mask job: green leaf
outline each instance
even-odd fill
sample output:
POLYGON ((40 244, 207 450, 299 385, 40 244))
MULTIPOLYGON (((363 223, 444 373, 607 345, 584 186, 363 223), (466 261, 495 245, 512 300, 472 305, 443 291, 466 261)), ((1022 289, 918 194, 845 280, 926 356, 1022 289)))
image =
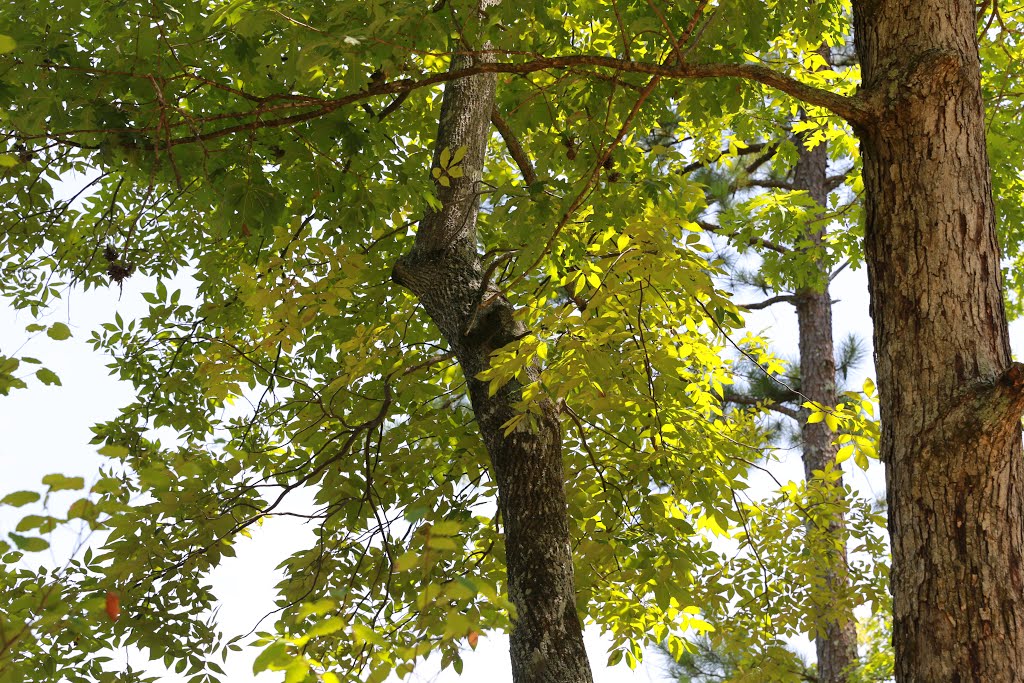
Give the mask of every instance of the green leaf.
POLYGON ((412 568, 418 564, 420 557, 415 551, 408 551, 397 558, 393 565, 394 571, 399 572, 406 571, 412 568))
POLYGON ((113 444, 108 444, 97 450, 99 454, 112 458, 118 459, 126 457, 130 454, 130 450, 124 446, 113 444))
POLYGON ((863 470, 867 470, 869 467, 869 461, 867 455, 860 451, 859 451, 854 455, 855 464, 863 470))
POLYGON ((301 620, 311 615, 315 615, 319 616, 324 614, 331 610, 336 608, 337 604, 334 600, 323 598, 313 602, 303 603, 300 608, 297 614, 297 618, 301 620))
POLYGON ((42 483, 50 487, 50 491, 75 490, 84 488, 84 477, 68 477, 58 473, 46 475, 42 479, 42 483))
POLYGON ((44 516, 36 515, 27 515, 19 521, 15 529, 16 531, 21 532, 28 531, 42 527, 46 523, 49 518, 44 516))
POLYGON ((43 551, 49 548, 49 543, 44 539, 37 537, 30 537, 24 536, 14 533, 10 533, 9 535, 19 549, 26 552, 38 552, 43 551))
POLYGON ((850 444, 839 449, 836 455, 835 460, 836 464, 844 462, 851 457, 854 453, 855 449, 854 445, 850 444))
POLYGON ((285 683, 300 683, 306 679, 309 669, 309 662, 303 656, 296 659, 286 668, 285 683))
POLYGON ((439 198, 432 192, 426 189, 422 194, 422 197, 430 208, 435 211, 439 211, 443 209, 443 205, 439 198))
POLYGON ((61 382, 58 376, 50 370, 46 368, 41 368, 36 373, 37 378, 45 385, 55 385, 60 386, 61 382))
POLYGON ((443 520, 433 524, 431 528, 431 535, 450 536, 458 534, 462 530, 463 524, 455 520, 443 520))
POLYGON ((308 630, 306 635, 311 638, 328 635, 337 631, 344 627, 344 621, 339 617, 335 616, 326 619, 318 623, 308 630))
POLYGON ((32 491, 19 491, 6 495, 0 502, 0 504, 9 505, 13 507, 20 507, 40 500, 41 496, 39 493, 32 491))
POLYGON ((457 148, 452 158, 452 166, 460 163, 464 157, 468 149, 468 146, 462 145, 457 148))
POLYGON ((253 673, 258 674, 272 667, 282 668, 288 664, 292 659, 289 653, 288 644, 284 642, 279 641, 273 643, 265 648, 255 659, 253 665, 253 673))
POLYGON ((87 498, 83 498, 76 501, 69 507, 68 514, 69 519, 77 518, 86 519, 93 519, 96 515, 96 504, 87 498))
POLYGON ((58 322, 50 326, 47 330, 47 336, 55 340, 64 340, 70 338, 72 334, 69 328, 66 324, 58 322))
POLYGON ((15 40, 8 35, 0 34, 0 54, 8 53, 14 50, 17 45, 15 40))

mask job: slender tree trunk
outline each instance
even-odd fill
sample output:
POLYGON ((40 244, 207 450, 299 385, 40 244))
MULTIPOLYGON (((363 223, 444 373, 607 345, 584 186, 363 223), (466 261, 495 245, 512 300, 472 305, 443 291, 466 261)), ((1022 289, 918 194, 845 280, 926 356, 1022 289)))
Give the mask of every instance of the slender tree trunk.
MULTIPOLYGON (((393 280, 411 290, 442 333, 460 363, 483 440, 489 453, 499 493, 499 506, 505 532, 509 597, 518 610, 511 638, 512 673, 516 683, 589 683, 592 679, 575 604, 574 578, 563 476, 560 423, 553 405, 547 400, 540 402, 540 416, 505 435, 503 425, 517 413, 514 407, 522 398, 522 385, 514 379, 491 396, 486 383, 475 377, 488 366, 491 352, 527 334, 524 326, 514 318, 511 304, 501 296, 485 307, 484 302, 495 292, 485 281, 477 244, 476 224, 479 207, 479 188, 490 129, 496 78, 491 73, 448 82, 445 89, 433 165, 437 167, 444 149, 453 154, 464 145, 463 178, 450 178, 450 187, 437 186, 443 208, 439 211, 428 210, 419 227, 413 250, 395 264, 393 280)), ((486 55, 454 57, 451 69, 465 68, 486 55)), ((529 370, 530 379, 536 379, 536 369, 529 370)))
MULTIPOLYGON (((795 292, 799 334, 801 393, 808 398, 829 407, 837 404, 831 301, 828 284, 829 273, 823 262, 819 262, 818 278, 824 283, 822 287, 804 287, 795 292)), ((856 623, 851 609, 847 609, 837 619, 829 621, 815 639, 818 668, 818 682, 823 683, 843 683, 857 660, 857 642, 856 623)), ((822 547, 813 548, 812 552, 825 554, 830 565, 825 580, 830 592, 842 592, 849 586, 844 514, 840 513, 831 518, 824 538, 815 534, 814 543, 822 547)), ((795 169, 793 187, 798 190, 805 190, 822 207, 827 207, 827 147, 823 143, 809 150, 801 142, 799 159, 795 169)), ((824 422, 811 424, 806 421, 809 411, 803 410, 802 453, 806 481, 811 482, 815 477, 814 472, 822 470, 830 463, 835 463, 837 449, 833 443, 833 436, 824 422)), ((825 234, 823 228, 807 236, 814 242, 820 242, 825 234)), ((835 612, 834 605, 821 605, 826 611, 835 612)), ((840 478, 833 484, 841 490, 842 482, 840 478)))
POLYGON ((886 465, 893 556, 894 636, 898 682, 975 681, 989 683, 1024 680, 1024 501, 1020 421, 1024 372, 1010 358, 986 147, 974 3, 961 0, 862 0, 854 2, 856 43, 867 95, 882 111, 877 120, 861 130, 867 216, 866 243, 882 422, 881 455, 886 465))

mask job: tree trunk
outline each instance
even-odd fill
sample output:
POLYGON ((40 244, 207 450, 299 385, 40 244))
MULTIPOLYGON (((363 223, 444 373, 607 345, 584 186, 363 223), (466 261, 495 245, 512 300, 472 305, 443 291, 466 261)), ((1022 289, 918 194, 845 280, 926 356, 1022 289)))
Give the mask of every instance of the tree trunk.
POLYGON ((856 40, 866 96, 881 110, 877 120, 858 131, 862 145, 867 216, 866 245, 882 421, 881 456, 886 466, 893 558, 894 638, 898 682, 975 681, 989 683, 1024 680, 1024 507, 1020 419, 1024 373, 1010 359, 986 147, 974 3, 957 0, 862 0, 854 3, 856 40))
MULTIPOLYGON (((509 597, 518 610, 511 638, 512 673, 515 683, 589 683, 592 679, 575 604, 574 579, 563 477, 560 424, 553 404, 542 399, 538 419, 524 421, 507 436, 502 426, 518 413, 514 406, 522 399, 522 385, 514 379, 489 396, 488 383, 475 379, 488 365, 491 352, 527 334, 522 324, 514 318, 511 303, 499 296, 489 305, 483 305, 495 291, 485 280, 477 245, 476 223, 479 207, 479 192, 494 100, 496 78, 492 73, 451 81, 445 87, 433 166, 439 168, 442 152, 466 146, 462 178, 450 178, 450 187, 437 186, 443 208, 439 211, 428 210, 420 224, 413 250, 398 261, 392 274, 395 281, 411 290, 443 335, 461 365, 479 428, 490 457, 499 495, 499 507, 505 532, 509 597)), ((451 70, 468 67, 485 55, 453 57, 451 70)), ((529 369, 530 380, 536 379, 536 369, 529 369)))
MULTIPOLYGON (((798 316, 801 392, 807 398, 827 406, 837 404, 831 300, 828 285, 829 274, 824 262, 818 262, 821 287, 804 287, 796 291, 796 308, 798 316)), ((817 657, 819 683, 843 683, 857 660, 857 641, 856 624, 852 609, 848 609, 836 619, 828 621, 823 632, 819 632, 815 640, 817 657)), ((818 546, 811 551, 827 556, 829 567, 824 581, 830 592, 843 592, 849 586, 844 514, 840 513, 829 520, 827 534, 814 540, 818 546)), ((800 141, 800 157, 795 169, 793 188, 805 191, 822 207, 827 207, 827 147, 822 143, 809 151, 800 141)), ((811 424, 806 421, 810 411, 802 410, 802 454, 806 481, 812 482, 815 470, 824 470, 827 464, 835 462, 837 449, 833 443, 833 435, 824 422, 811 424)), ((807 236, 819 244, 825 232, 823 228, 807 236)), ((824 604, 823 609, 834 613, 834 605, 824 604)), ((841 489, 843 484, 840 478, 833 485, 841 489)))

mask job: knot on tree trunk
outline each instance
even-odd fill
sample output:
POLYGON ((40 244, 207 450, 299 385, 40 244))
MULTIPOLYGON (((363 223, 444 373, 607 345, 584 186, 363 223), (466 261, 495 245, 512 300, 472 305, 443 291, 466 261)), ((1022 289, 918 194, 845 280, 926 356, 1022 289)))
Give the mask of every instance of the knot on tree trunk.
POLYGON ((930 113, 932 108, 920 106, 922 102, 956 98, 970 77, 967 61, 961 53, 953 49, 935 48, 923 52, 905 61, 903 65, 877 70, 881 78, 872 83, 858 95, 872 114, 867 122, 859 122, 859 130, 898 127, 903 116, 914 116, 915 112, 930 113))
MULTIPOLYGON (((952 447, 977 446, 1009 437, 1015 431, 1019 433, 1021 429, 1021 417, 1024 412, 1024 364, 1015 362, 993 380, 978 383, 955 397, 926 432, 931 443, 930 451, 947 452, 952 447)), ((987 467, 987 463, 979 462, 978 467, 987 467)), ((977 453, 985 453, 986 449, 978 448, 977 453)))

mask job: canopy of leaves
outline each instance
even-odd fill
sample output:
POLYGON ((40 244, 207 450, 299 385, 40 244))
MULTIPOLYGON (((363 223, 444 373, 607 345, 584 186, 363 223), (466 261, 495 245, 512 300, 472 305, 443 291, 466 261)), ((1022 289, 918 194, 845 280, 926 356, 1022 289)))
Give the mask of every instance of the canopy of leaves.
MULTIPOLYGON (((113 462, 89 493, 59 516, 34 516, 2 543, 0 680, 105 680, 103 648, 131 644, 203 682, 220 674, 212 655, 226 647, 209 615, 216 600, 205 578, 265 517, 283 513, 306 515, 318 525, 315 545, 285 559, 274 632, 262 634, 257 669, 286 670, 287 680, 382 680, 436 651, 444 665, 461 668, 460 646, 480 631, 508 628, 515 612, 503 597, 503 546, 488 465, 458 369, 411 295, 390 281, 391 267, 408 248, 437 183, 461 173, 459 149, 430 167, 441 94, 451 54, 489 44, 498 57, 498 102, 483 184, 480 253, 532 333, 499 351, 483 377, 496 389, 534 363, 543 369, 508 430, 529 424, 533 396, 547 395, 560 407, 581 616, 611 634, 611 661, 637 662, 644 644, 666 642, 678 652, 684 635, 711 629, 701 613, 748 608, 752 638, 814 631, 806 616, 816 588, 805 583, 817 558, 793 553, 817 490, 783 489, 776 506, 739 502, 751 467, 765 446, 756 413, 722 408, 734 371, 731 341, 742 320, 721 284, 725 266, 704 239, 716 186, 772 179, 745 169, 753 145, 778 149, 780 170, 794 153, 796 101, 759 83, 848 95, 857 85, 856 68, 824 69, 813 59, 822 43, 840 47, 849 31, 847 2, 511 2, 488 8, 483 36, 462 31, 477 2, 148 2, 96 3, 14 0, 0 11, 0 291, 14 306, 40 315, 71 287, 142 287, 149 314, 129 321, 116 314, 90 340, 138 395, 115 420, 95 427, 95 442, 113 462), (104 545, 58 571, 22 569, 22 555, 42 549, 53 526, 78 520, 105 533, 104 545), (749 555, 723 561, 717 537, 745 544, 757 533, 779 578, 770 580, 749 555), (313 493, 314 509, 292 508, 299 490, 313 493), (185 279, 195 281, 196 297, 180 293, 185 279)), ((714 227, 745 239, 794 243, 818 214, 800 193, 749 196, 721 213, 714 227)), ((829 245, 765 259, 767 287, 800 285, 806 259, 857 259, 856 171, 830 208, 844 223, 829 245)), ((823 108, 805 104, 804 132, 827 140, 835 159, 857 164, 850 131, 823 108)), ((818 412, 865 454, 871 446, 861 402, 818 412)), ((874 565, 864 564, 852 602, 878 599, 881 584, 874 565)), ((18 357, 0 357, 0 395, 25 384, 18 357)), ((867 508, 850 529, 884 555, 867 508)), ((779 370, 760 341, 750 339, 750 358, 779 370)), ((1016 188, 1008 155, 998 181, 1016 188)), ((14 493, 4 505, 34 504, 31 493, 14 493)), ((1003 69, 1008 72, 1017 43, 1006 39, 1003 69)), ((54 372, 39 370, 39 382, 60 382, 54 372)), ((53 324, 46 333, 58 339, 71 331, 53 324)), ((1013 145, 993 134, 996 151, 1013 145)))

